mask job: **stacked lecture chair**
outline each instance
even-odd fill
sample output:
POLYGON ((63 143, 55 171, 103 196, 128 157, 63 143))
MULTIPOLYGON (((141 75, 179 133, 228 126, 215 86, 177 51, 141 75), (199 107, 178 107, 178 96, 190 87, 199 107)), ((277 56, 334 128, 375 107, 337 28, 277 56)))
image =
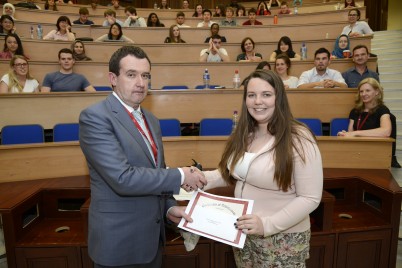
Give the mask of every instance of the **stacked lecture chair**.
POLYGON ((53 129, 53 140, 54 142, 73 141, 78 141, 79 139, 79 124, 77 123, 63 123, 59 124, 56 124, 53 129))
POLYGON ((1 131, 1 141, 3 145, 23 144, 34 143, 44 143, 44 130, 42 126, 37 124, 31 124, 29 125, 12 125, 4 126, 1 131))
POLYGON ((228 118, 205 118, 200 121, 200 136, 227 136, 231 134, 232 130, 232 119, 228 118))

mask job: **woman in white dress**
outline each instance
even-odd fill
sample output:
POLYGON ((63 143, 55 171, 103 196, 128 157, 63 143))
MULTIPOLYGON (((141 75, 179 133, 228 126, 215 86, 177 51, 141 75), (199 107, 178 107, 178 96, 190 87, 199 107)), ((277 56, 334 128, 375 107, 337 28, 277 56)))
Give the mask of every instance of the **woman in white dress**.
POLYGON ((4 75, 1 79, 0 86, 0 93, 26 93, 39 92, 39 84, 37 80, 32 77, 29 73, 29 66, 28 62, 24 56, 19 55, 15 55, 10 61, 10 69, 8 73, 4 75))
POLYGON ((289 57, 285 54, 278 54, 276 58, 274 67, 274 71, 280 76, 285 86, 285 89, 293 88, 297 88, 298 78, 293 76, 289 76, 289 73, 291 65, 291 61, 289 57))

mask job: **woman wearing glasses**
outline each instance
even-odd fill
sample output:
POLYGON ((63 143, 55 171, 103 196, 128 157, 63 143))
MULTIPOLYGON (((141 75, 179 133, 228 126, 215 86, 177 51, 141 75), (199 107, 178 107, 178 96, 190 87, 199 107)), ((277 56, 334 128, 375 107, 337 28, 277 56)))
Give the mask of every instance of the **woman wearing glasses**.
POLYGON ((356 9, 351 9, 348 13, 348 19, 349 25, 345 26, 341 34, 344 34, 349 36, 350 37, 358 37, 367 35, 371 35, 374 33, 373 32, 369 25, 364 21, 359 21, 360 19, 361 13, 360 15, 360 10, 356 9))
POLYGON ((39 92, 39 84, 37 80, 32 77, 29 73, 29 67, 28 62, 24 56, 19 55, 15 55, 10 61, 10 68, 8 73, 4 75, 1 79, 0 86, 0 93, 26 93, 39 92))

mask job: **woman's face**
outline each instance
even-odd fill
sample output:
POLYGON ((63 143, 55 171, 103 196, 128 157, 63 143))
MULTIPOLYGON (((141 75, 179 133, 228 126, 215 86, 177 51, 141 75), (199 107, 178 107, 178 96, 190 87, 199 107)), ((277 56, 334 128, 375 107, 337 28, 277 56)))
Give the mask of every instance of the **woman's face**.
POLYGON ((173 28, 173 35, 174 37, 178 37, 180 35, 180 31, 178 27, 177 26, 173 28))
POLYGON ((151 21, 152 23, 156 23, 158 19, 157 15, 153 14, 151 17, 151 21))
POLYGON ((221 14, 221 10, 217 5, 215 8, 215 13, 217 14, 221 14))
POLYGON ((346 2, 348 5, 352 4, 352 0, 346 0, 346 2))
POLYGON ((366 83, 361 86, 359 90, 360 97, 362 101, 365 105, 368 104, 377 103, 377 97, 379 94, 379 92, 373 87, 370 84, 366 83))
POLYGON ((117 37, 120 33, 120 30, 117 25, 113 25, 111 29, 111 33, 112 35, 117 37))
POLYGON ((13 66, 14 71, 17 75, 21 75, 23 76, 27 75, 28 71, 28 65, 27 61, 26 61, 22 59, 16 59, 13 66))
POLYGON ((13 12, 13 10, 10 6, 6 6, 4 10, 6 15, 12 16, 13 12))
POLYGON ((254 50, 254 46, 250 39, 248 39, 244 44, 244 48, 246 52, 252 52, 254 50))
POLYGON ((289 45, 288 45, 281 41, 280 46, 281 53, 282 52, 287 52, 289 48, 289 45))
POLYGON ((348 45, 348 41, 347 37, 343 36, 339 39, 338 44, 339 48, 343 50, 346 49, 347 45, 348 45))
POLYGON ((238 12, 237 12, 239 17, 244 16, 244 11, 241 9, 239 9, 238 12))
POLYGON ((275 93, 275 89, 266 81, 260 78, 251 78, 247 86, 246 105, 249 114, 260 124, 267 124, 271 118, 275 110, 275 99, 276 101, 275 93))
POLYGON ((6 29, 6 32, 8 32, 12 30, 14 26, 14 23, 10 20, 6 18, 5 18, 2 23, 2 26, 5 31, 6 29))
POLYGON ((75 42, 74 48, 74 52, 79 55, 83 54, 84 52, 84 48, 82 43, 78 42, 76 44, 75 42))
POLYGON ((218 34, 219 30, 219 26, 217 25, 213 25, 211 28, 211 35, 215 35, 218 34))
POLYGON ((348 19, 349 23, 353 24, 354 23, 358 20, 358 16, 357 11, 353 10, 351 10, 348 15, 348 19))
POLYGON ((202 14, 202 6, 201 5, 197 5, 196 7, 196 11, 198 14, 202 14))
POLYGON ((275 71, 280 75, 287 74, 288 67, 284 59, 277 59, 275 62, 275 71))
POLYGON ((16 38, 11 36, 7 38, 6 43, 7 48, 10 52, 15 53, 18 48, 18 44, 16 38))
POLYGON ((67 21, 60 21, 59 24, 60 30, 66 30, 68 26, 69 26, 67 21))

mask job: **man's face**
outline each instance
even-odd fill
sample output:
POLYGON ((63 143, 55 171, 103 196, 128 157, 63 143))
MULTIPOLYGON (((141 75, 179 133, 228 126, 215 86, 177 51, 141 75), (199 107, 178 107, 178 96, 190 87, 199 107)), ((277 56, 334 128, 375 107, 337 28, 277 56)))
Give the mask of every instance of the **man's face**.
POLYGON ((129 55, 121 59, 120 64, 120 73, 118 76, 113 73, 109 73, 109 80, 114 89, 116 93, 124 103, 136 109, 137 109, 142 102, 145 98, 147 94, 148 88, 148 82, 150 71, 150 65, 147 59, 139 59, 132 55, 129 55))
POLYGON ((287 5, 281 5, 281 7, 280 8, 282 13, 286 13, 288 9, 287 5))
POLYGON ((232 10, 228 9, 226 11, 226 17, 228 18, 232 18, 233 17, 233 13, 232 10))
POLYGON ((326 69, 328 66, 330 62, 327 53, 320 53, 315 56, 315 58, 314 63, 316 67, 317 71, 326 71, 326 69))
POLYGON ((188 1, 183 1, 183 9, 188 9, 189 8, 189 4, 188 1))
POLYGON ((176 19, 177 24, 180 25, 184 24, 185 20, 185 17, 183 16, 178 16, 176 19))
POLYGON ((68 71, 72 70, 73 66, 75 62, 75 60, 73 58, 72 54, 68 53, 61 53, 59 59, 59 63, 61 67, 64 71, 68 71))
POLYGON ((256 19, 256 14, 254 12, 250 12, 252 13, 249 13, 248 17, 250 21, 254 22, 256 19))
POLYGON ((203 18, 204 22, 209 22, 211 18, 211 16, 209 12, 204 12, 203 14, 203 18))
POLYGON ((353 53, 353 61, 354 61, 356 65, 366 65, 366 64, 368 60, 369 56, 365 48, 358 48, 360 49, 356 49, 353 53))
POLYGON ((219 39, 213 39, 212 41, 217 49, 219 49, 221 46, 221 40, 219 39))
POLYGON ((88 19, 88 14, 80 14, 80 19, 82 22, 86 22, 88 19))

